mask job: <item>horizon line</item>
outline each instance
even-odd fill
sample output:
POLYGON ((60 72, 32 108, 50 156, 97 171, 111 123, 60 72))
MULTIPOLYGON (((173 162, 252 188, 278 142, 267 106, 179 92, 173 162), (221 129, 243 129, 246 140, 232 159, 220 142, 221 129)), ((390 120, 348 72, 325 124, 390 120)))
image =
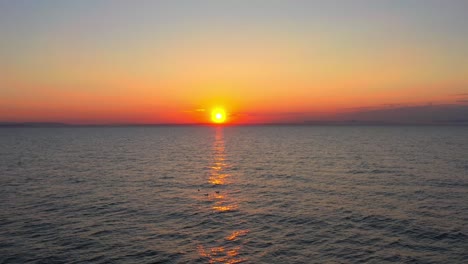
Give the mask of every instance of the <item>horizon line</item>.
POLYGON ((202 123, 78 123, 56 122, 20 122, 0 121, 0 127, 133 127, 149 127, 153 126, 157 127, 184 126, 199 126, 222 127, 249 126, 468 126, 468 120, 452 120, 429 122, 398 122, 349 120, 347 121, 314 121, 292 122, 281 122, 259 123, 231 123, 217 124, 208 122, 202 123))

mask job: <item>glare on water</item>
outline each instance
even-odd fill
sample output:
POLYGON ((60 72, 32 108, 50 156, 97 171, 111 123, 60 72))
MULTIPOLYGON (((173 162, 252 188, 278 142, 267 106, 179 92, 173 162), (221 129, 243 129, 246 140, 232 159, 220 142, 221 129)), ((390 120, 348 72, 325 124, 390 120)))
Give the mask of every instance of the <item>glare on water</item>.
MULTIPOLYGON (((213 158, 213 162, 208 182, 217 188, 214 194, 209 196, 212 203, 211 210, 215 213, 227 213, 239 210, 239 206, 237 201, 233 197, 229 195, 229 185, 233 183, 236 179, 227 170, 229 166, 227 162, 225 145, 222 127, 216 127, 215 137, 212 150, 213 158)), ((231 242, 240 239, 250 231, 246 230, 235 230, 229 231, 229 234, 216 242, 220 244, 219 246, 208 246, 198 245, 198 251, 201 257, 208 258, 210 263, 239 263, 245 261, 246 259, 239 256, 242 246, 232 244, 231 242)), ((229 216, 226 216, 226 220, 229 221, 229 216)))

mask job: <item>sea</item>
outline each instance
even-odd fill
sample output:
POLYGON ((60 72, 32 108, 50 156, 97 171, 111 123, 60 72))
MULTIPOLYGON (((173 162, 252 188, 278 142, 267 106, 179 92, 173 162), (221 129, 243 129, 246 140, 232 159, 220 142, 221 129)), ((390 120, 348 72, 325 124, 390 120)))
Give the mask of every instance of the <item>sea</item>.
POLYGON ((468 127, 432 126, 125 126, 115 127, 20 127, 0 128, 0 263, 468 263, 468 127))

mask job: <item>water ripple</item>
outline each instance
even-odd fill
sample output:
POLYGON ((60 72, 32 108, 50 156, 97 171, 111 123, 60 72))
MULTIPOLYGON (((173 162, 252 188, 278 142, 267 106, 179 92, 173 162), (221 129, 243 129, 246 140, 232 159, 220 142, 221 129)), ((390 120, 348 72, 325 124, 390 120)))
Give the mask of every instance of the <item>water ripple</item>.
POLYGON ((303 263, 468 263, 468 178, 466 160, 468 153, 467 128, 369 127, 184 127, 128 128, 108 128, 0 129, 0 263, 303 263))

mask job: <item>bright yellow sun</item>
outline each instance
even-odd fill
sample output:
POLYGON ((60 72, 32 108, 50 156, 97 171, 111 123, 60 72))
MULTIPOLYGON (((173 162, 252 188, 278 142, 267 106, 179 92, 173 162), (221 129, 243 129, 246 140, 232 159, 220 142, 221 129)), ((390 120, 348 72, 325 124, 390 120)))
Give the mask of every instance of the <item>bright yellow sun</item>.
POLYGON ((224 123, 226 120, 226 114, 224 110, 225 109, 220 108, 216 108, 212 110, 211 114, 211 118, 214 123, 224 123))

